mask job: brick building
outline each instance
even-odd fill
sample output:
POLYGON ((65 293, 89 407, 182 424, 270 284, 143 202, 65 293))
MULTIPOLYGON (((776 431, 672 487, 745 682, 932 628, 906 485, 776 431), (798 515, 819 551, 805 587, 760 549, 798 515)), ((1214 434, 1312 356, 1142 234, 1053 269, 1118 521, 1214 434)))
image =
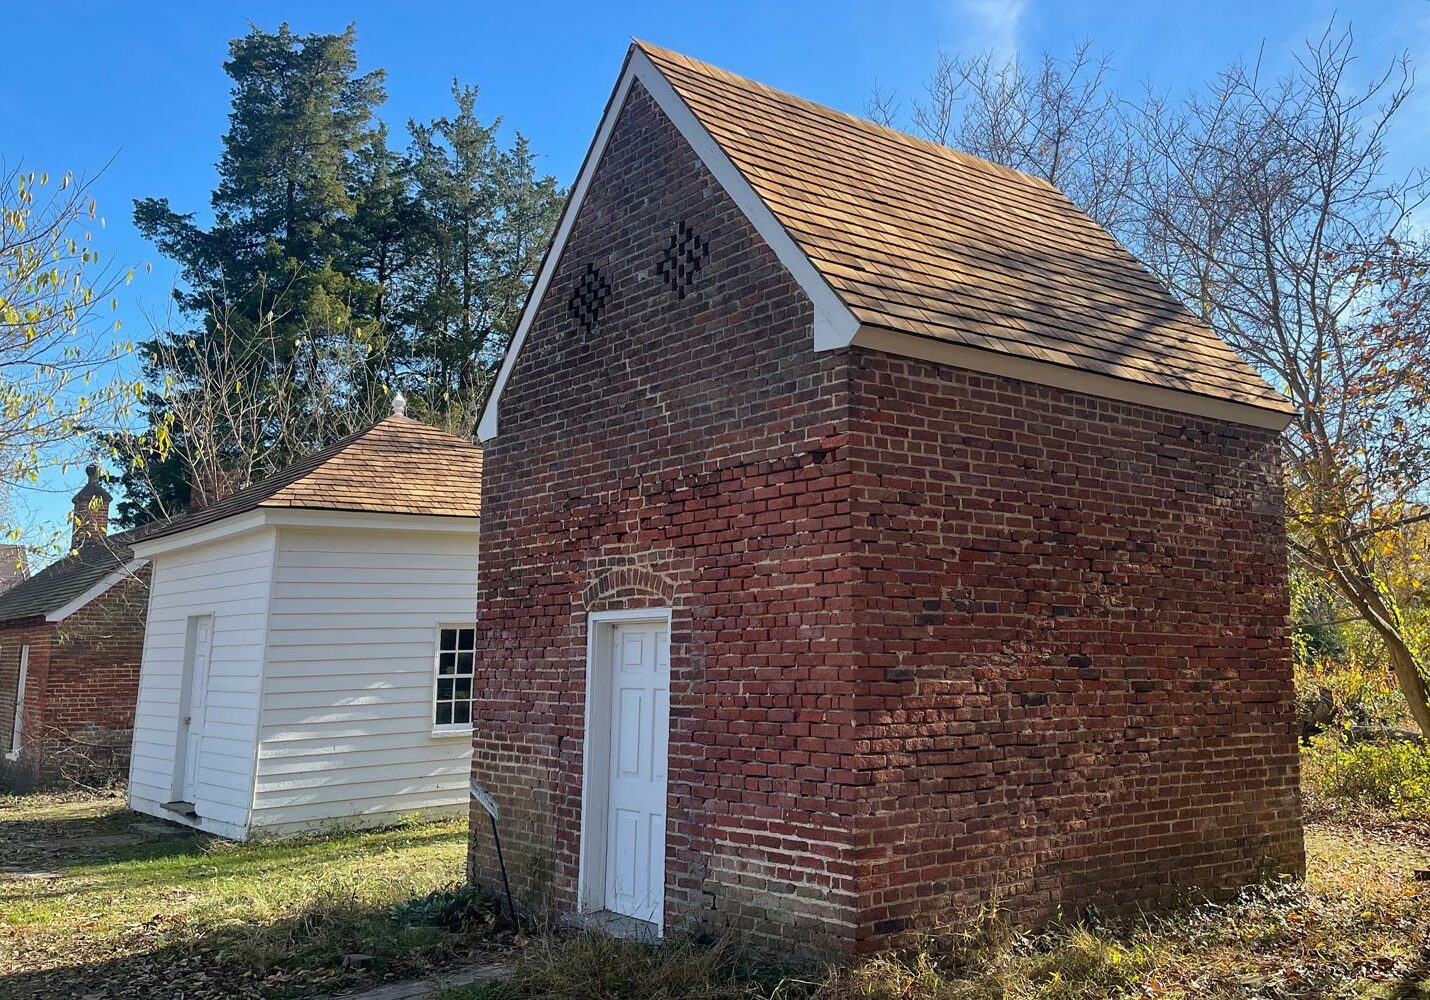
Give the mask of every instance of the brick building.
POLYGON ((0 595, 0 745, 5 753, 0 765, 0 784, 13 790, 74 781, 101 786, 121 780, 127 771, 140 668, 148 592, 148 567, 131 552, 132 533, 107 534, 110 497, 100 484, 98 469, 90 467, 88 484, 75 495, 71 553, 0 595))
MULTIPOLYGON (((478 589, 473 776, 496 801, 512 888, 530 905, 645 935, 701 926, 823 952, 867 951, 997 905, 1014 919, 1163 902, 1189 891, 1217 894, 1303 865, 1291 692, 1278 437, 1289 405, 1060 192, 1041 181, 792 97, 666 51, 633 45, 480 424, 486 455, 478 589)), ((486 814, 473 814, 471 866, 478 880, 498 879, 486 814)))

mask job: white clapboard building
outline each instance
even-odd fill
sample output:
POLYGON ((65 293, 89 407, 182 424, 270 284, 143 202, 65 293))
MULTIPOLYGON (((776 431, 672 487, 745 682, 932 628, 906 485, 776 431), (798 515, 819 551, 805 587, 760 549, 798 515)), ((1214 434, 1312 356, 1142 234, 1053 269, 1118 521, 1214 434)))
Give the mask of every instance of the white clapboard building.
POLYGON ((131 808, 235 839, 339 825, 374 825, 412 814, 459 813, 467 808, 481 453, 476 446, 401 415, 400 404, 392 417, 210 507, 182 516, 134 546, 153 567, 129 781, 131 808))

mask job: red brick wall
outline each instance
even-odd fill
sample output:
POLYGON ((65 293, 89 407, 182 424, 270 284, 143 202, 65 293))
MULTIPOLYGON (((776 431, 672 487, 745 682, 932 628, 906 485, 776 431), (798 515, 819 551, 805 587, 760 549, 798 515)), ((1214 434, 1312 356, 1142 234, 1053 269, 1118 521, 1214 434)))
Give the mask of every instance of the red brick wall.
POLYGON ((24 745, 18 769, 12 766, 11 782, 111 784, 126 778, 141 661, 150 569, 145 567, 132 579, 116 585, 59 624, 38 623, 0 631, 0 672, 7 676, 17 665, 20 644, 30 644, 23 728, 24 745))
POLYGON ((862 351, 852 385, 851 463, 860 587, 858 647, 879 679, 868 687, 860 764, 876 776, 861 803, 861 932, 875 939, 996 903, 1025 920, 1096 903, 1105 908, 1166 901, 1182 889, 1221 890, 1303 867, 1287 623, 1286 567, 1278 435, 862 351))
MULTIPOLYGON (((673 608, 667 926, 736 929, 784 949, 865 950, 1002 898, 1023 917, 1088 903, 1163 898, 1180 882, 1221 889, 1300 862, 1275 436, 855 351, 813 353, 810 303, 638 85, 620 119, 505 392, 484 469, 473 774, 501 802, 503 841, 515 891, 534 904, 572 909, 578 873, 587 612, 662 605, 673 608), (684 300, 661 283, 659 259, 680 220, 709 238, 711 256, 684 300), (606 311, 587 333, 567 309, 573 284, 594 263, 611 286, 606 311)), ((473 814, 473 874, 497 882, 486 814, 473 814)))
MULTIPOLYGON (((478 607, 478 678, 473 773, 502 803, 504 846, 517 893, 570 910, 577 883, 587 612, 630 606, 673 607, 667 920, 672 928, 696 922, 749 930, 782 921, 799 926, 797 936, 839 948, 852 941, 851 801, 839 789, 840 756, 851 751, 850 584, 838 557, 849 537, 847 465, 833 457, 847 414, 845 361, 810 352, 812 312, 807 299, 638 86, 619 122, 501 403, 501 433, 486 450, 478 607), (657 269, 672 232, 682 219, 709 239, 710 257, 684 300, 663 284, 657 269), (609 308, 593 333, 582 333, 566 307, 574 281, 593 260, 611 283, 609 308)), ((474 862, 480 877, 496 879, 486 814, 474 815, 474 862)))

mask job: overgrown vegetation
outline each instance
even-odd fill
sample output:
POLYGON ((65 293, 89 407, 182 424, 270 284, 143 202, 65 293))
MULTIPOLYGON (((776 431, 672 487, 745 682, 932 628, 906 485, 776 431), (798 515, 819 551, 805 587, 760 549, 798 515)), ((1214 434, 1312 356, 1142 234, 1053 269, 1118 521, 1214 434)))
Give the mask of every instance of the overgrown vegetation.
POLYGON ((490 931, 496 928, 501 917, 500 910, 494 897, 477 887, 466 885, 457 886, 436 890, 423 897, 405 901, 392 909, 392 918, 401 925, 432 925, 456 932, 473 930, 490 931))
MULTIPOLYGON (((1341 606, 1334 594, 1317 579, 1298 573, 1293 579, 1293 648, 1297 705, 1302 746, 1302 785, 1309 808, 1344 812, 1371 810, 1407 817, 1430 817, 1430 755, 1397 685, 1385 645, 1375 631, 1356 618, 1340 614, 1341 606)), ((1409 634, 1420 635, 1424 612, 1416 602, 1417 627, 1409 634)))
POLYGON ((1304 784, 1309 792, 1326 800, 1352 803, 1406 815, 1430 815, 1430 756, 1418 742, 1404 741, 1347 743, 1337 733, 1328 733, 1315 738, 1303 753, 1304 784))
POLYGON ((1085 1000, 1121 998, 1408 998, 1430 996, 1430 976, 1425 949, 1430 910, 1413 872, 1430 858, 1426 845, 1430 827, 1364 829, 1341 823, 1317 823, 1308 832, 1309 875, 1305 884, 1289 881, 1249 890, 1230 903, 1212 903, 1126 925, 1076 925, 1025 935, 992 925, 954 940, 951 945, 871 958, 847 968, 817 967, 796 971, 760 967, 726 943, 681 942, 657 948, 587 936, 548 941, 524 952, 507 981, 441 993, 440 1000, 958 1000, 1085 1000))

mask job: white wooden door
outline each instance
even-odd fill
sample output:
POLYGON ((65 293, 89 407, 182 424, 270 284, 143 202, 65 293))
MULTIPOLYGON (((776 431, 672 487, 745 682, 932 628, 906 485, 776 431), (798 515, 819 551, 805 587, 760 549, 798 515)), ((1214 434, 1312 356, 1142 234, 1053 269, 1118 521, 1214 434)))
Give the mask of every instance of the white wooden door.
POLYGON ((178 732, 175 789, 180 800, 191 803, 195 802, 196 782, 201 754, 211 646, 213 620, 211 615, 202 615, 189 618, 185 651, 184 678, 182 686, 178 732))
POLYGON ((23 713, 28 667, 28 645, 22 645, 20 650, 11 743, 10 751, 12 755, 18 754, 22 746, 22 731, 23 713))
POLYGON ((605 909, 659 925, 663 909, 669 713, 669 643, 665 622, 618 624, 612 629, 609 779, 608 788, 605 887, 605 909))

